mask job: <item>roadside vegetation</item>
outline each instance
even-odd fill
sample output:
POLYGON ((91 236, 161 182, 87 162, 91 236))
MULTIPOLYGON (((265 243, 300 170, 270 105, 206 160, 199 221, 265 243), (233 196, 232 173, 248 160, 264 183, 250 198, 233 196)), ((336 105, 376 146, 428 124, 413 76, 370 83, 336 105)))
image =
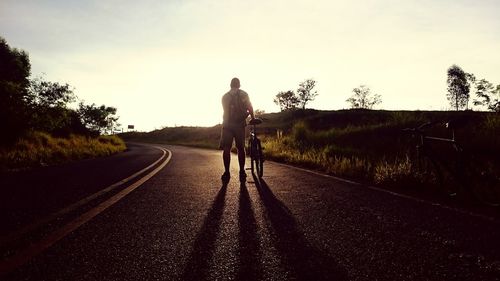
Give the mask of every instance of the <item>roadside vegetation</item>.
MULTIPOLYGON (((500 140, 500 116, 494 113, 458 112, 416 112, 354 111, 332 112, 330 116, 321 112, 312 115, 293 124, 286 134, 279 138, 269 135, 263 139, 266 157, 279 161, 321 170, 330 174, 385 186, 403 186, 412 187, 427 184, 426 179, 415 173, 410 160, 411 154, 415 152, 416 141, 409 135, 402 132, 403 128, 416 127, 427 122, 437 122, 435 127, 429 130, 430 135, 446 138, 450 138, 452 132, 445 128, 445 121, 456 120, 460 125, 455 131, 457 141, 461 144, 470 156, 471 165, 481 166, 485 169, 490 169, 498 175, 500 171, 500 148, 497 144, 500 140), (350 121, 331 128, 324 128, 325 119, 336 118, 350 121)), ((439 147, 435 148, 440 157, 449 157, 450 152, 446 147, 439 147)))
POLYGON ((112 133, 117 123, 116 108, 103 105, 87 104, 77 98, 70 84, 48 81, 43 77, 31 77, 31 67, 28 52, 10 47, 4 38, 0 37, 0 118, 3 122, 3 133, 0 139, 0 169, 13 169, 30 167, 42 164, 49 164, 72 160, 105 155, 125 150, 124 142, 115 137, 102 137, 101 134, 112 133), (73 105, 78 101, 79 105, 73 105))
POLYGON ((33 132, 20 139, 13 145, 7 149, 4 148, 0 149, 0 166, 1 170, 15 170, 24 169, 37 166, 43 166, 61 163, 69 161, 102 156, 107 156, 125 150, 126 148, 124 141, 120 138, 116 136, 106 136, 92 137, 80 135, 72 135, 63 138, 59 137, 54 137, 46 133, 38 132, 33 132))

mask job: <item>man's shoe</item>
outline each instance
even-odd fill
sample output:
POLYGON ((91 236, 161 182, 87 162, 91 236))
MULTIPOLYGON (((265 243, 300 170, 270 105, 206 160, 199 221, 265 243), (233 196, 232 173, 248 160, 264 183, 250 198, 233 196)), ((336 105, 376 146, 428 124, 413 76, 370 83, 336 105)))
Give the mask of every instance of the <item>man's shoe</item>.
POLYGON ((224 182, 228 182, 230 178, 230 173, 228 172, 224 172, 222 176, 221 175, 221 180, 224 182))
POLYGON ((246 174, 244 171, 240 171, 239 178, 240 178, 240 182, 246 182, 247 175, 246 174))

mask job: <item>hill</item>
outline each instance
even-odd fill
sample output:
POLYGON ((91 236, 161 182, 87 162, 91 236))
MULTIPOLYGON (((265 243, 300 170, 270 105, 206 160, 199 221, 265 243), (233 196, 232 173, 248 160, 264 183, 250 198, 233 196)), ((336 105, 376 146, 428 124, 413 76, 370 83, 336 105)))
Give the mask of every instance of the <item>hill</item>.
MULTIPOLYGON (((445 121, 453 119, 460 121, 462 127, 466 130, 488 120, 488 116, 495 123, 495 113, 464 111, 457 112, 443 111, 396 111, 374 110, 346 110, 326 111, 311 109, 269 113, 258 116, 265 121, 259 127, 259 132, 273 137, 278 129, 290 134, 294 125, 303 121, 309 130, 317 131, 338 130, 349 128, 355 130, 354 128, 366 128, 376 126, 392 124, 402 128, 430 121, 445 121)), ((131 141, 189 145, 210 148, 217 148, 220 136, 221 124, 210 127, 167 127, 149 132, 131 132, 119 134, 127 141, 131 141)))

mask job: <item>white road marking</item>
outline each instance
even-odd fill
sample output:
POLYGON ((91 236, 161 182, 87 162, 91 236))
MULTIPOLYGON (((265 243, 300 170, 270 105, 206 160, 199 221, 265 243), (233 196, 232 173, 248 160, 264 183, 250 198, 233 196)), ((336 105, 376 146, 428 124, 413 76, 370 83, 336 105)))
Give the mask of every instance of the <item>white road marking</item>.
POLYGON ((45 225, 51 221, 68 213, 109 192, 113 190, 138 176, 149 169, 154 166, 161 161, 166 157, 166 151, 159 147, 155 147, 163 152, 162 156, 152 164, 128 177, 113 184, 83 199, 47 216, 21 228, 20 229, 0 237, 0 246, 5 245, 15 240, 21 236, 38 228, 41 226, 45 225))
POLYGON ((169 156, 161 165, 137 181, 97 206, 86 212, 59 229, 55 231, 36 243, 32 244, 15 255, 7 259, 0 262, 0 276, 1 276, 19 267, 32 258, 45 250, 96 216, 122 199, 152 177, 167 165, 173 155, 170 150, 158 147, 156 148, 169 152, 169 156))

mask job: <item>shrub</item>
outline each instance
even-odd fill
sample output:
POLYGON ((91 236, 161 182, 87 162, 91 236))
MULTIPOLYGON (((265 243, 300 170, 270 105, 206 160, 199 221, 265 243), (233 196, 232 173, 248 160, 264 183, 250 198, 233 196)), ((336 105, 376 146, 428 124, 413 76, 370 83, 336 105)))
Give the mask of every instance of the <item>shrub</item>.
POLYGON ((310 144, 311 140, 311 133, 307 125, 304 121, 300 121, 296 123, 295 123, 292 129, 292 133, 291 135, 294 145, 300 149, 304 149, 310 144))

